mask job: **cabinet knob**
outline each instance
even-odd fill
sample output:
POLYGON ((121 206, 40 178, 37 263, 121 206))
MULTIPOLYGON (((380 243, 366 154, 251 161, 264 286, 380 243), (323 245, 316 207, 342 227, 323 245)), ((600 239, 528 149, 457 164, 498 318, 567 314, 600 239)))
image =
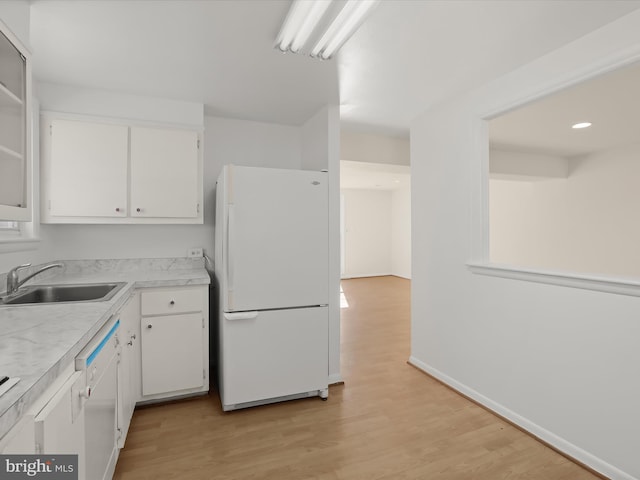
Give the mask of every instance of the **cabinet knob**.
POLYGON ((116 212, 120 212, 121 210, 118 206, 115 210, 116 212))
POLYGON ((136 338, 136 334, 132 334, 130 338, 133 340, 137 339, 136 338))
POLYGON ((133 345, 133 341, 131 339, 127 344, 128 346, 132 346, 133 345))
POLYGON ((89 399, 91 395, 91 388, 92 387, 88 386, 87 387, 79 392, 79 396, 86 399, 89 399))
POLYGON ((141 208, 136 208, 136 212, 138 212, 138 213, 142 211, 141 208))
POLYGON ((147 327, 149 329, 153 328, 152 327, 152 324, 148 324, 147 327))
POLYGON ((169 305, 173 305, 171 306, 175 305, 175 301, 173 300, 172 299, 169 303, 171 304, 169 305))

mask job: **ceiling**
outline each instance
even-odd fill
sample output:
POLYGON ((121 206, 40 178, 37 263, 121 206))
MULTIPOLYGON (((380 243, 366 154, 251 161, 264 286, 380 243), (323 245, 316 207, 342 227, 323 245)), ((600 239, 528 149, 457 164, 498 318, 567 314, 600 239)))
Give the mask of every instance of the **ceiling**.
POLYGON ((636 63, 573 86, 490 120, 489 125, 489 132, 492 148, 510 151, 544 154, 563 157, 570 157, 640 142, 638 132, 640 105, 640 94, 636 93, 640 84, 640 64, 636 63), (579 122, 590 122, 593 126, 583 129, 571 129, 572 125, 579 122))
POLYGON ((430 105, 499 76, 640 7, 639 0, 546 1, 532 0, 383 0, 358 32, 347 42, 336 59, 321 61, 298 55, 280 53, 272 46, 290 4, 289 0, 126 0, 31 0, 31 42, 35 79, 40 81, 205 103, 205 114, 299 126, 325 104, 341 103, 341 120, 347 129, 407 136, 411 121, 430 105))

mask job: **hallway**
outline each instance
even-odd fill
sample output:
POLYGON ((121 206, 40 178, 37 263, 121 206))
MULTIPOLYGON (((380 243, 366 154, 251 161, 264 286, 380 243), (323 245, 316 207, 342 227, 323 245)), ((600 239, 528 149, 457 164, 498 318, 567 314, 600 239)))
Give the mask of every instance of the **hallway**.
POLYGON ((121 452, 115 478, 119 480, 147 479, 286 480, 320 479, 325 480, 399 480, 536 479, 543 480, 596 479, 593 475, 407 364, 410 342, 410 281, 396 277, 376 277, 342 281, 349 308, 342 308, 342 370, 345 384, 331 387, 328 402, 312 398, 227 413, 222 413, 216 394, 170 404, 136 409, 125 449, 121 452))

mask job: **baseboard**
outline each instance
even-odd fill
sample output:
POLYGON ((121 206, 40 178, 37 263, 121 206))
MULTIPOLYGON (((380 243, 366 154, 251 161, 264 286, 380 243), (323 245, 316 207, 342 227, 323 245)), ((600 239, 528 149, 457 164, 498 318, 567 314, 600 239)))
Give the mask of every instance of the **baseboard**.
POLYGON ((333 374, 329 375, 328 382, 329 385, 342 384, 344 383, 342 379, 341 374, 337 373, 338 374, 333 374))
POLYGON ((359 278, 381 277, 384 276, 393 276, 404 279, 411 280, 411 276, 405 276, 400 274, 390 273, 382 273, 380 274, 366 274, 350 275, 342 276, 341 279, 342 280, 354 279, 359 278))
POLYGON ((401 274, 395 273, 390 274, 390 275, 409 280, 411 280, 411 276, 406 276, 401 274))
POLYGON ((494 401, 412 356, 411 356, 408 363, 418 369, 442 383, 453 390, 507 421, 526 433, 534 437, 559 453, 603 478, 614 480, 640 480, 582 449, 494 401))
POLYGON ((341 280, 353 279, 358 278, 378 277, 381 276, 391 276, 394 274, 390 273, 371 273, 367 274, 361 274, 349 275, 341 276, 341 280))

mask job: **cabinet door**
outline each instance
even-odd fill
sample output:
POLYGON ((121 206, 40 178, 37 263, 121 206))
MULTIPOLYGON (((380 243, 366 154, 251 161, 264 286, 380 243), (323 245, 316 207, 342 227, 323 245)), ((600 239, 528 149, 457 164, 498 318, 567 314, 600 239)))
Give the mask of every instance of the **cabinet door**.
POLYGON ((4 220, 26 221, 31 220, 30 195, 29 196, 30 172, 26 160, 29 159, 31 132, 30 128, 31 92, 31 82, 29 54, 14 35, 9 31, 3 31, 4 25, 0 22, 0 187, 0 217, 4 220))
POLYGON ((192 131, 131 127, 131 217, 149 217, 194 218, 198 216, 198 200, 199 196, 198 177, 198 133, 192 131))
POLYGON ((204 380, 203 319, 202 313, 156 317, 146 317, 141 319, 142 355, 142 391, 143 395, 174 392, 203 386, 204 380))
POLYGON ((140 343, 138 331, 139 327, 139 301, 137 294, 125 305, 120 314, 121 327, 120 340, 122 347, 120 361, 118 367, 118 447, 123 449, 135 406, 140 394, 140 374, 139 347, 140 343))
POLYGON ((112 217, 125 217, 127 213, 128 126, 70 121, 56 119, 49 124, 51 139, 50 162, 50 183, 51 187, 49 208, 51 215, 63 216, 112 217))

